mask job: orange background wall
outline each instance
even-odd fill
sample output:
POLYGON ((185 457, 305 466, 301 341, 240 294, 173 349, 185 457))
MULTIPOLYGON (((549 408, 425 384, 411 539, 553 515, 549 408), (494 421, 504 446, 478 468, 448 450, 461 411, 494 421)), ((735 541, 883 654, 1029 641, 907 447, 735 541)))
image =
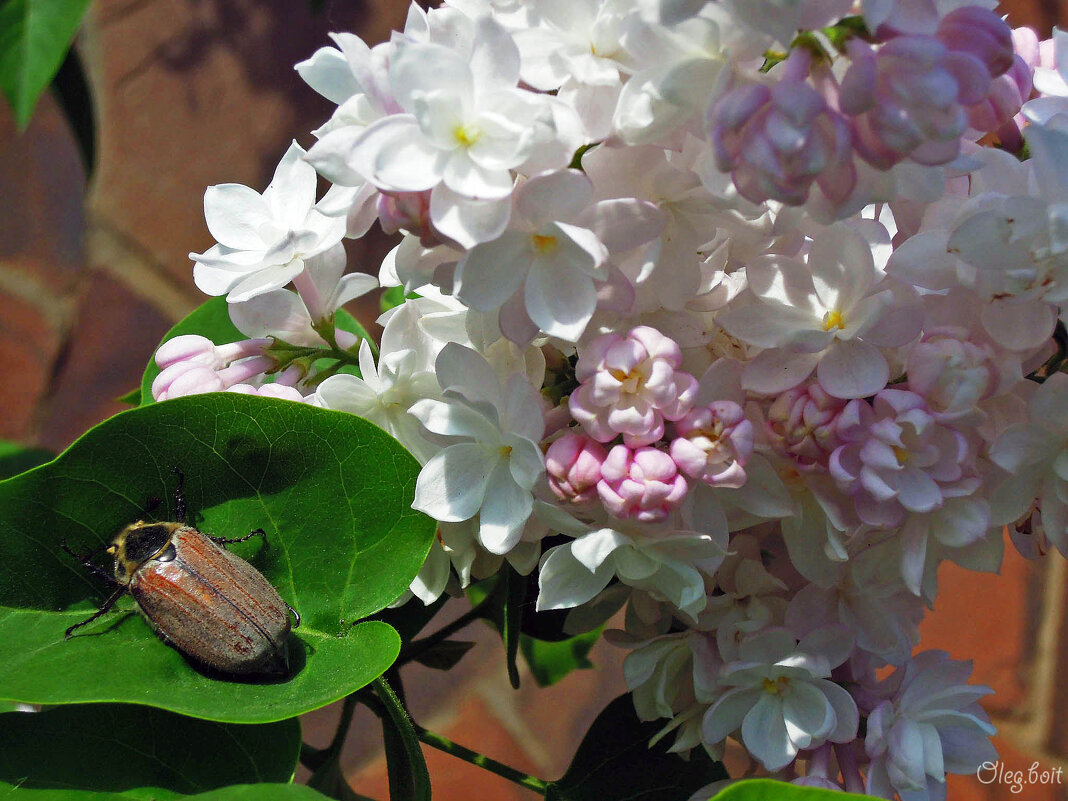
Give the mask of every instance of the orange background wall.
MULTIPOLYGON (((95 0, 79 45, 96 92, 99 118, 98 168, 88 187, 66 124, 46 95, 28 131, 21 137, 0 105, 0 361, 8 379, 0 383, 0 437, 61 449, 91 425, 120 410, 116 398, 138 385, 142 369, 160 335, 204 299, 193 286, 187 253, 212 245, 202 218, 202 194, 207 185, 234 181, 262 188, 291 137, 309 141, 308 131, 328 116, 330 106, 302 83, 291 66, 325 44, 328 30, 352 30, 374 43, 402 24, 407 5, 397 0, 330 0, 314 15, 303 0, 95 0)), ((924 645, 976 660, 975 679, 996 689, 986 705, 1001 731, 997 744, 1009 768, 1068 766, 1068 569, 1059 557, 1029 564, 1009 550, 1001 576, 976 575, 945 565, 938 604, 924 626, 924 645)), ((504 676, 495 634, 476 628, 470 632, 480 643, 448 677, 414 665, 404 677, 416 719, 461 743, 548 779, 560 775, 588 723, 621 688, 619 651, 601 643, 592 655, 601 670, 576 673, 551 690, 537 690, 528 676, 521 691, 513 693, 504 676)), ((531 793, 428 748, 437 801, 531 799, 531 793)), ((358 713, 344 763, 357 791, 381 798, 387 794, 375 720, 358 713)), ((1064 801, 1066 787, 1028 787, 1015 796, 1006 787, 952 779, 949 801, 1064 801)), ((1012 22, 1048 31, 1055 22, 1068 27, 1068 6, 1056 0, 1018 0, 1004 4, 1012 22)), ((350 249, 362 268, 373 272, 389 243, 374 233, 350 249)), ((307 717, 306 736, 322 746, 331 734, 338 710, 326 709, 307 717)), ((371 301, 355 311, 372 320, 376 306, 371 301)))

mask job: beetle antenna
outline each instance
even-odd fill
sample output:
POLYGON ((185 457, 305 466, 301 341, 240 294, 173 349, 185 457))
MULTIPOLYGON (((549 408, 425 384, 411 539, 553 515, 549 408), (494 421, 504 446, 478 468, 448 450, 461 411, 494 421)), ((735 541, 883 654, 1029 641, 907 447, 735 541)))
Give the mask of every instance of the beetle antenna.
POLYGON ((208 537, 216 544, 221 545, 226 545, 244 542, 255 536, 262 536, 265 544, 267 541, 266 534, 263 528, 257 528, 245 536, 238 538, 208 537))
POLYGON ((175 517, 177 522, 185 524, 186 520, 186 504, 183 492, 184 480, 184 473, 176 466, 172 468, 172 472, 177 476, 178 482, 174 492, 175 517))
POLYGON ((90 560, 95 556, 107 550, 108 546, 103 546, 97 550, 88 552, 84 555, 80 555, 74 552, 68 545, 65 540, 61 540, 59 544, 62 550, 81 563, 84 568, 94 575, 110 583, 116 583, 116 579, 109 572, 95 564, 90 560))
POLYGON ((64 634, 64 639, 68 639, 75 630, 84 626, 94 621, 109 611, 117 601, 126 591, 128 587, 122 586, 107 599, 99 610, 87 619, 68 628, 64 634))

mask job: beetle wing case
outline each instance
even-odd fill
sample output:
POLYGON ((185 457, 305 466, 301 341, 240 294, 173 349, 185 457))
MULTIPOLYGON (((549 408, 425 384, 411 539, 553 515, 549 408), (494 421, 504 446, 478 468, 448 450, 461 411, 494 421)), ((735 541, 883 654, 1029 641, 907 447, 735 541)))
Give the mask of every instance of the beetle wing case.
POLYGON ((289 611, 274 587, 250 564, 216 544, 195 528, 184 526, 174 532, 171 542, 175 549, 175 558, 169 561, 149 560, 135 573, 130 582, 130 591, 147 618, 181 651, 207 666, 232 674, 288 675, 289 611))

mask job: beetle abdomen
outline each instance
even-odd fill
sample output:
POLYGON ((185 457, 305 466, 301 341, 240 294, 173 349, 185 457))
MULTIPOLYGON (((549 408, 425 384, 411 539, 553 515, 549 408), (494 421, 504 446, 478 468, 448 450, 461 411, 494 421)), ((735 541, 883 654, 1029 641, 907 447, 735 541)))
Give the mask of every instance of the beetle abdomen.
POLYGON ((170 561, 149 560, 131 578, 130 590, 144 613, 160 632, 180 650, 198 661, 227 673, 288 674, 287 643, 290 627, 288 609, 272 585, 248 563, 217 545, 196 529, 184 527, 174 533, 171 543, 175 549, 175 558, 170 561))

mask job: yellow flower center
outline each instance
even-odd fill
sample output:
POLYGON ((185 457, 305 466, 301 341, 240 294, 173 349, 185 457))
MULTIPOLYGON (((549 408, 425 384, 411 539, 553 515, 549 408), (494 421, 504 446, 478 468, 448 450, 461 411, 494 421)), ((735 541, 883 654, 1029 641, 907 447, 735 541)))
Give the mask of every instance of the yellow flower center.
POLYGON ((822 330, 827 331, 844 328, 845 325, 842 313, 838 310, 833 310, 824 314, 822 330))
POLYGON ((765 678, 763 681, 763 689, 770 694, 780 694, 789 686, 789 679, 783 675, 773 680, 769 678, 765 678))
POLYGON ((902 465, 906 462, 909 456, 909 452, 906 448, 893 446, 892 449, 898 463, 902 465))
POLYGON ((454 136, 459 144, 464 147, 469 147, 476 143, 482 136, 482 132, 477 126, 465 124, 457 126, 454 132, 454 136))
POLYGON ((558 246, 558 242, 556 237, 552 236, 534 234, 532 237, 532 242, 534 250, 542 254, 548 254, 555 250, 558 246))

